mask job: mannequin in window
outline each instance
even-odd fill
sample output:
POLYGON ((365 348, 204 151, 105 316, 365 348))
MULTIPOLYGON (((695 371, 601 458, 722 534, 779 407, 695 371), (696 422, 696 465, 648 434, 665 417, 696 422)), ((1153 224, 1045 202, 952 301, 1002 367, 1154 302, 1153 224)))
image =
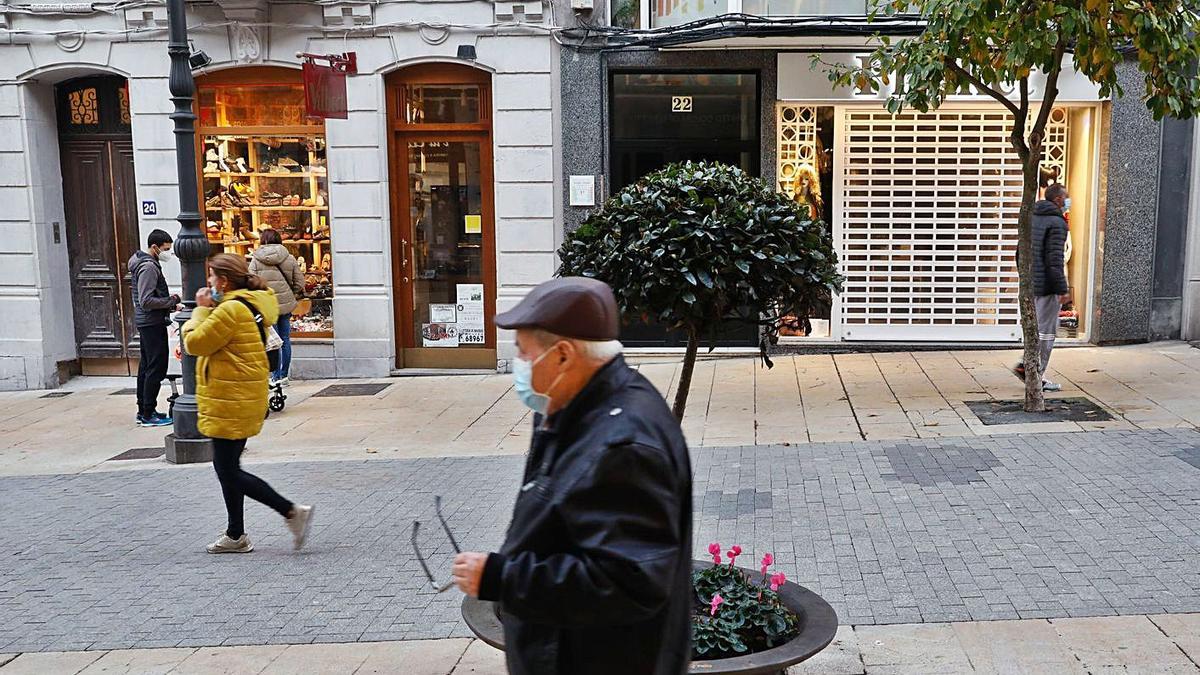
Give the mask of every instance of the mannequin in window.
POLYGON ((821 192, 820 178, 815 168, 808 165, 798 167, 793 183, 793 200, 805 210, 809 218, 814 221, 824 221, 824 201, 821 192))

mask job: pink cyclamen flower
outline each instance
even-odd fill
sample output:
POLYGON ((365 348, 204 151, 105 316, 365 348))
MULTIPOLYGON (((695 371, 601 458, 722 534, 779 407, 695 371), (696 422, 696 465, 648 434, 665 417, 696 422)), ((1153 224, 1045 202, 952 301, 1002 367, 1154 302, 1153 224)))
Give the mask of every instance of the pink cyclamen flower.
POLYGON ((776 591, 786 583, 786 577, 783 571, 770 576, 770 588, 772 591, 776 591))
POLYGON ((729 557, 731 566, 734 562, 735 558, 741 554, 742 550, 740 546, 735 545, 725 554, 729 557))
POLYGON ((708 552, 713 556, 714 564, 721 565, 721 556, 722 550, 720 544, 715 541, 708 546, 708 552))
POLYGON ((761 562, 761 574, 766 575, 768 568, 774 563, 773 557, 771 553, 766 553, 763 558, 761 562))
POLYGON ((710 602, 710 616, 715 616, 718 608, 724 601, 724 600, 719 593, 715 594, 710 602))

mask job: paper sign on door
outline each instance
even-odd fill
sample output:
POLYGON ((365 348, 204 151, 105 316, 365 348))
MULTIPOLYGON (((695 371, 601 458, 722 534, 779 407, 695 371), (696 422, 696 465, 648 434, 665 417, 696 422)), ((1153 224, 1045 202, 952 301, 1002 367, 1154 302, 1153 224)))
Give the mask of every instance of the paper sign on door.
POLYGON ((482 220, 481 215, 465 215, 465 234, 482 234, 482 220))

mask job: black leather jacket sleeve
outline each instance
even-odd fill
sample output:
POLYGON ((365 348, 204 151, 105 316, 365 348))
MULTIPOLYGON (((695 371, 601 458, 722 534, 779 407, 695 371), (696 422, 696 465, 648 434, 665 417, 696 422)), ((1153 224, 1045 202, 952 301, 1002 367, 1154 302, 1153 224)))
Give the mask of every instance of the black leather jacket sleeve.
POLYGON ((568 552, 546 555, 525 551, 508 556, 490 555, 479 596, 499 598, 504 608, 528 621, 571 627, 632 623, 650 618, 666 604, 673 584, 679 546, 680 508, 669 457, 661 450, 633 443, 607 447, 593 468, 565 491, 557 510, 570 540, 564 547, 568 552))

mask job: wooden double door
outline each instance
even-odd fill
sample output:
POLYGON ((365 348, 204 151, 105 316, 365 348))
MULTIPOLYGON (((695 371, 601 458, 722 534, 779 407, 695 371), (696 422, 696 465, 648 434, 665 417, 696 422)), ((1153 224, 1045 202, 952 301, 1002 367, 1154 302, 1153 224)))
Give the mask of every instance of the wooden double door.
POLYGON ((138 216, 133 146, 129 126, 128 94, 123 77, 90 77, 66 82, 58 86, 59 144, 76 345, 84 374, 125 375, 136 373, 139 344, 133 314, 131 280, 127 262, 138 248, 138 216))

